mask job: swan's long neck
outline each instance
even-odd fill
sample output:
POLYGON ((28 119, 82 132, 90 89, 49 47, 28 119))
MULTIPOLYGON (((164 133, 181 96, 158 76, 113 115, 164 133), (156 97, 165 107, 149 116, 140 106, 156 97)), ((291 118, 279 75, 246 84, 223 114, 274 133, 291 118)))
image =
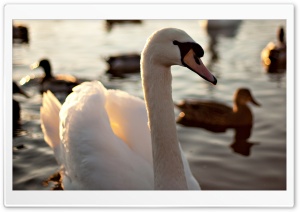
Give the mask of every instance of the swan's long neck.
POLYGON ((142 60, 142 76, 145 100, 148 113, 149 123, 151 134, 152 143, 153 161, 155 189, 160 190, 174 190, 187 189, 187 185, 180 151, 177 136, 174 111, 174 106, 172 98, 172 86, 171 88, 172 79, 170 67, 154 64, 146 55, 142 60))

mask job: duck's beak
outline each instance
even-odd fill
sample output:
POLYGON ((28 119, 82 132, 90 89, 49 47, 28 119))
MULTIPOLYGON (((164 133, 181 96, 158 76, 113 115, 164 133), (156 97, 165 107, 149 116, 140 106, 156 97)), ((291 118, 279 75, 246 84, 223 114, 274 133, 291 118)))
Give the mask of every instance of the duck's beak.
POLYGON ((19 87, 18 86, 17 90, 14 91, 14 93, 18 93, 21 94, 27 98, 31 97, 26 93, 25 92, 24 90, 23 90, 19 87))
POLYGON ((215 85, 217 84, 217 80, 210 72, 205 66, 201 60, 201 59, 196 57, 196 55, 192 49, 184 56, 183 61, 187 67, 193 71, 206 80, 210 82, 215 85))
POLYGON ((250 100, 250 102, 257 106, 261 106, 261 104, 259 104, 251 95, 250 100))
POLYGON ((30 69, 33 70, 39 67, 39 62, 34 62, 36 63, 32 63, 30 66, 30 69))
POLYGON ((29 98, 29 95, 24 92, 24 91, 20 89, 20 94, 24 95, 26 98, 29 98))

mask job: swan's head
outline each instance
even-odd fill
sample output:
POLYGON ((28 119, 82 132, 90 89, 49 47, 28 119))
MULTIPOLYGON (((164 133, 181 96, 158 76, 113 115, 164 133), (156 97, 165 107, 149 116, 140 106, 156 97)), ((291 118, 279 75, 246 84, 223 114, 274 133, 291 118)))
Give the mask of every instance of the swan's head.
POLYGON ((209 71, 202 62, 200 58, 204 56, 204 51, 202 47, 197 43, 184 31, 179 29, 173 28, 164 28, 153 33, 148 39, 141 56, 141 60, 142 64, 151 63, 167 67, 174 65, 178 65, 186 67, 193 71, 206 80, 216 85, 217 80, 209 71))

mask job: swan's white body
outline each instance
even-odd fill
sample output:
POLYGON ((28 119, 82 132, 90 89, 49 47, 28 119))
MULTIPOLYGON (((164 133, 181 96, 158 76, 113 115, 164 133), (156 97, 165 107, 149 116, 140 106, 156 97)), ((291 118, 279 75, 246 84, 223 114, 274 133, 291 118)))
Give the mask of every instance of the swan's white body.
MULTIPOLYGON (((194 42, 184 31, 173 29, 165 29, 153 34, 149 39, 143 51, 141 63, 143 84, 146 102, 125 92, 117 90, 108 90, 99 82, 86 82, 74 88, 62 106, 51 92, 44 93, 43 104, 41 111, 41 120, 45 141, 53 148, 57 161, 62 168, 63 182, 63 189, 100 190, 136 190, 159 189, 201 189, 198 183, 194 178, 178 141, 177 137, 171 88, 171 80, 170 65, 175 64, 181 64, 180 57, 184 54, 178 50, 178 46, 186 44, 177 42, 194 42), (176 40, 175 44, 171 43, 176 40)), ((216 83, 215 77, 203 72, 204 77, 216 83)), ((197 74, 201 72, 195 67, 197 74)), ((190 48, 197 50, 198 46, 190 48)))

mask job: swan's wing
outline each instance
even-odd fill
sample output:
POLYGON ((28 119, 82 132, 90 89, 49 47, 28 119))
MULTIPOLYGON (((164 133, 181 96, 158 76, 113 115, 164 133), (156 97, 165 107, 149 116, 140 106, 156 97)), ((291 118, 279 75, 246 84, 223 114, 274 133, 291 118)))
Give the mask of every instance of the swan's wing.
POLYGON ((106 90, 100 82, 86 82, 74 88, 72 93, 68 96, 60 111, 60 137, 64 149, 65 175, 64 186, 68 188, 85 189, 148 189, 153 188, 153 173, 151 165, 145 160, 129 148, 126 143, 117 137, 111 128, 109 118, 104 106, 106 103, 106 90))
MULTIPOLYGON (((115 134, 128 144, 128 146, 147 160, 152 163, 152 151, 150 131, 149 131, 147 114, 145 105, 144 101, 136 97, 132 96, 122 91, 116 90, 108 90, 107 95, 106 109, 110 119, 111 125, 115 134)), ((199 184, 194 177, 190 169, 189 164, 179 143, 186 178, 187 180, 189 190, 199 190, 200 188, 199 184)))
POLYGON ((110 119, 111 126, 115 134, 120 138, 135 152, 152 164, 152 153, 151 138, 150 131, 148 125, 148 121, 146 109, 144 101, 137 97, 132 96, 125 92, 118 90, 108 90, 107 95, 107 99, 105 107, 110 119))
POLYGON ((53 149, 55 157, 59 165, 60 163, 61 165, 61 150, 59 134, 59 112, 61 108, 61 104, 60 103, 57 99, 52 93, 51 91, 48 91, 43 94, 42 106, 40 109, 41 127, 44 134, 44 138, 47 144, 53 149))

